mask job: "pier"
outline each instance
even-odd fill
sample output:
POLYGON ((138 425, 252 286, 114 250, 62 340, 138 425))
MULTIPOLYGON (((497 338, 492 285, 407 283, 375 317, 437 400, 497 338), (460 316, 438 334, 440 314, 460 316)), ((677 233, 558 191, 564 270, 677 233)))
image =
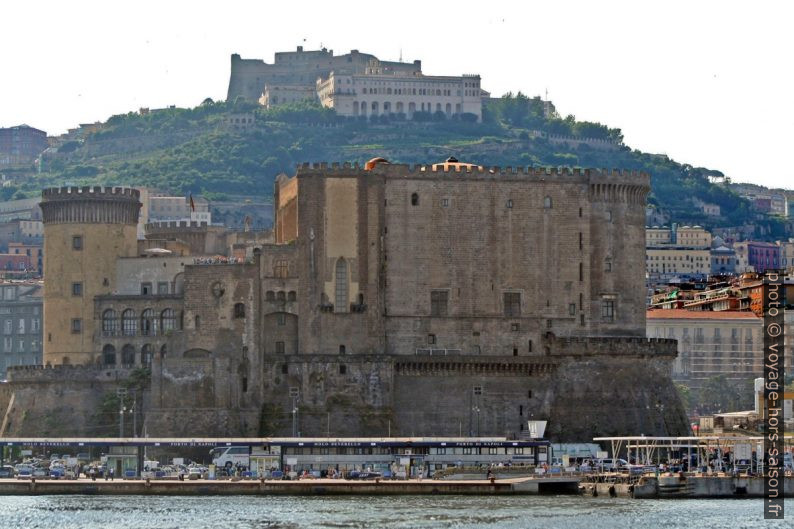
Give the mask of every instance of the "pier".
POLYGON ((559 493, 578 494, 579 480, 575 478, 519 478, 492 480, 355 480, 333 479, 279 480, 197 480, 191 481, 169 480, 143 480, 139 479, 93 480, 83 478, 67 480, 35 479, 30 480, 0 479, 0 495, 324 495, 503 495, 559 493))

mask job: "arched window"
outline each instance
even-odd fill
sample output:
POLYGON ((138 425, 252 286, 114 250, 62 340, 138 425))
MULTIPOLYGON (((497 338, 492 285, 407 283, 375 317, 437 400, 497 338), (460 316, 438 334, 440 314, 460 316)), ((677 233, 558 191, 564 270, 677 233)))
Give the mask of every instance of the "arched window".
POLYGON ((156 335, 156 322, 154 312, 153 310, 147 308, 142 312, 140 325, 141 327, 141 335, 146 336, 152 336, 156 335))
POLYGON ((130 344, 125 344, 122 349, 122 357, 121 361, 122 365, 133 365, 135 362, 135 348, 130 344))
POLYGON ((289 291, 287 295, 287 300, 290 301, 296 301, 296 292, 294 291, 289 291))
POLYGON ((546 196, 544 199, 544 208, 547 209, 551 209, 552 207, 552 199, 550 196, 546 196))
POLYGON ((137 332, 137 320, 135 312, 133 309, 125 309, 122 314, 122 331, 123 335, 128 336, 134 336, 137 332))
POLYGON ((196 330, 200 329, 201 324, 201 320, 200 315, 195 315, 194 320, 194 327, 196 330))
POLYGON ((173 284, 174 286, 174 294, 184 294, 184 274, 180 272, 174 278, 173 284))
POLYGON ((176 315, 173 309, 167 308, 161 312, 160 321, 161 319, 161 328, 163 332, 167 332, 172 331, 176 329, 176 315))
POLYGON ((448 116, 451 115, 452 111, 452 108, 450 103, 447 103, 445 107, 445 111, 448 116))
POLYGON ((371 104, 372 114, 378 114, 378 102, 372 102, 371 104))
POLYGON ((416 206, 419 205, 419 198, 417 193, 413 193, 411 196, 411 204, 412 206, 416 206))
POLYGON ((165 344, 163 344, 160 349, 160 358, 163 359, 166 357, 167 353, 167 345, 165 344))
POLYGON ((286 299, 286 293, 283 291, 279 291, 277 294, 277 300, 280 301, 285 301, 286 299))
POLYGON ((116 351, 113 345, 108 344, 103 347, 102 360, 103 364, 108 365, 116 365, 116 351))
POLYGON ((267 291, 266 294, 266 301, 275 301, 275 292, 273 291, 267 291))
POLYGON ((151 344, 145 344, 141 350, 141 364, 144 366, 150 366, 153 358, 153 348, 151 344))
POLYGON ((234 305, 233 312, 233 318, 237 319, 244 318, 245 318, 245 305, 242 303, 237 303, 234 305))
POLYGON ((112 336, 118 334, 119 326, 118 313, 112 309, 108 309, 103 312, 102 321, 102 327, 103 335, 108 336, 112 336))
POLYGON ((334 312, 347 312, 348 298, 348 276, 347 278, 348 268, 345 258, 339 258, 336 264, 335 271, 335 299, 334 312))

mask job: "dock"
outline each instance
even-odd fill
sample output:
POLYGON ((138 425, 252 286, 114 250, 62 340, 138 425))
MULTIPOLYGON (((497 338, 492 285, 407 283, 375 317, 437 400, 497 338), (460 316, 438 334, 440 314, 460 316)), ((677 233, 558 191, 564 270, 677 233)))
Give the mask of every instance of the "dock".
POLYGON ((118 479, 114 480, 68 479, 0 479, 0 495, 325 495, 529 495, 549 493, 566 493, 575 494, 579 492, 579 480, 575 478, 524 478, 485 480, 416 480, 355 480, 333 479, 275 480, 162 480, 118 479))

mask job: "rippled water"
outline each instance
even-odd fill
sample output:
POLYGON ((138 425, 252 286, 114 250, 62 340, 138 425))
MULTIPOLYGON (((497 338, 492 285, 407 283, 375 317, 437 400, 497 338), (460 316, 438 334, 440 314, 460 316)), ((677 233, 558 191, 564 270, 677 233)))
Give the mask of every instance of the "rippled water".
POLYGON ((250 528, 269 529, 330 528, 494 528, 594 529, 628 527, 639 528, 725 528, 794 528, 794 511, 787 521, 763 521, 761 500, 648 500, 608 499, 574 496, 472 497, 464 496, 324 497, 284 497, 280 496, 242 497, 60 496, 0 497, 0 527, 4 529, 17 528, 69 529, 74 528, 148 528, 167 529, 188 527, 192 529, 250 528))

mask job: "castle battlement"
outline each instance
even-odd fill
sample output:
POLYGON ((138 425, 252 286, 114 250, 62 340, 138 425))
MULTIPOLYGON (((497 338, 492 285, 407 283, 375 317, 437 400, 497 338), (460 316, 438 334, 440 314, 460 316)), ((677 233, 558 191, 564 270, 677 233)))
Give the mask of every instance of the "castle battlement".
POLYGON ((80 187, 74 186, 64 186, 66 187, 47 188, 42 191, 42 199, 49 200, 67 199, 82 198, 127 198, 137 200, 140 198, 140 191, 136 189, 127 187, 119 187, 87 186, 80 187))
POLYGON ((641 355, 677 356, 677 341, 672 339, 660 338, 628 337, 570 337, 556 338, 549 340, 549 354, 556 355, 616 356, 641 355))
POLYGON ((547 176, 568 176, 583 177, 648 179, 649 175, 643 171, 599 168, 538 167, 528 166, 506 167, 494 166, 489 167, 463 164, 459 165, 445 164, 391 164, 383 163, 376 165, 372 170, 367 170, 357 162, 352 164, 348 162, 341 163, 337 162, 317 162, 313 163, 304 163, 297 166, 298 173, 304 174, 321 171, 325 174, 330 175, 344 174, 350 176, 352 172, 368 172, 390 176, 421 176, 428 173, 443 174, 472 174, 500 176, 505 175, 547 176))
POLYGON ((139 210, 142 205, 139 200, 140 192, 134 188, 121 187, 83 186, 85 187, 76 187, 47 188, 42 191, 41 207, 45 226, 55 224, 123 224, 134 225, 138 223, 139 210))
POLYGON ((147 232, 154 230, 190 229, 198 229, 205 230, 210 225, 205 221, 158 221, 149 223, 145 227, 147 232))
POLYGON ((116 368, 95 364, 65 364, 49 365, 35 365, 7 366, 7 382, 42 382, 57 381, 61 383, 72 382, 82 382, 88 380, 109 382, 127 378, 134 368, 126 366, 116 368))
POLYGON ((447 178, 502 179, 517 179, 540 182, 552 183, 556 181, 570 183, 581 183, 589 186, 590 199, 595 202, 623 202, 631 204, 645 204, 647 195, 650 190, 650 176, 642 171, 599 168, 570 168, 566 167, 498 166, 487 167, 470 164, 442 163, 436 164, 399 164, 379 163, 370 169, 356 163, 335 163, 319 162, 310 164, 305 163, 297 167, 297 175, 307 177, 315 176, 324 177, 351 177, 371 175, 403 179, 409 178, 426 179, 447 178))

